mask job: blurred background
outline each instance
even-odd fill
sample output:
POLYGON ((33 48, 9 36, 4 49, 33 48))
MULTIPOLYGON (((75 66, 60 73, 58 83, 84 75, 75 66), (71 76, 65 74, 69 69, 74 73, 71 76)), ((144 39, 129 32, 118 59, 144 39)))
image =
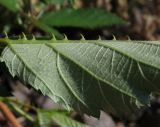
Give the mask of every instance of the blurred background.
MULTIPOLYGON (((81 39, 83 35, 86 40, 94 40, 99 38, 99 36, 104 40, 110 40, 115 38, 118 40, 125 40, 129 39, 134 40, 160 40, 160 0, 0 0, 0 37, 6 37, 6 35, 13 38, 23 38, 25 34, 28 39, 32 38, 33 36, 50 39, 53 33, 57 39, 63 39, 65 34, 70 40, 81 39)), ((94 127, 160 127, 160 100, 158 96, 156 101, 152 102, 151 107, 147 109, 140 110, 131 115, 126 114, 126 113, 121 116, 117 116, 101 112, 101 117, 98 119, 85 115, 81 115, 75 112, 69 113, 69 117, 84 124, 94 127)), ((26 87, 19 79, 15 78, 13 79, 6 70, 5 66, 1 63, 0 68, 0 96, 3 97, 14 96, 22 103, 43 109, 58 109, 63 111, 63 107, 55 103, 47 97, 42 96, 41 94, 33 89, 26 87)), ((24 126, 41 126, 34 123, 31 121, 27 121, 22 114, 19 114, 15 108, 21 109, 26 113, 32 116, 37 116, 34 110, 28 106, 15 106, 7 102, 8 104, 20 123, 24 126)), ((0 127, 12 127, 4 117, 2 113, 0 113, 0 127)), ((62 126, 53 121, 53 125, 42 125, 45 127, 53 127, 62 126)))

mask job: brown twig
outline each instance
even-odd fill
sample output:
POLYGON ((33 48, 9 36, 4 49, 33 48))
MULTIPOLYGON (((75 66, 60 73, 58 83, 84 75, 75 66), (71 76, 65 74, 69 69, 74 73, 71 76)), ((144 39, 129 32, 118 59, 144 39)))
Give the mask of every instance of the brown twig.
POLYGON ((22 127, 13 114, 9 109, 7 105, 5 103, 1 102, 0 103, 0 109, 6 118, 13 126, 14 127, 22 127))

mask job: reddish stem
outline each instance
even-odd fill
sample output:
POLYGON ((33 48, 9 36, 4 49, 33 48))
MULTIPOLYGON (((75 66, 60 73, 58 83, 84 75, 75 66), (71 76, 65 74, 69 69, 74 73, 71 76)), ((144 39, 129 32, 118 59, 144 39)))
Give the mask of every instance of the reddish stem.
POLYGON ((1 102, 0 103, 0 109, 6 118, 13 126, 14 127, 22 127, 13 114, 5 103, 1 102))

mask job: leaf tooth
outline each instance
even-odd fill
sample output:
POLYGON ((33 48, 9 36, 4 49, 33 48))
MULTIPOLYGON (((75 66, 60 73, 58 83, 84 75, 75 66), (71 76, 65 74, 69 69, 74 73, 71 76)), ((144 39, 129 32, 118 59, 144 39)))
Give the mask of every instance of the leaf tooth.
POLYGON ((6 40, 7 39, 9 38, 7 32, 4 32, 6 40))
POLYGON ((81 38, 81 40, 86 40, 84 36, 82 35, 84 34, 80 34, 81 38))
POLYGON ((22 32, 22 36, 24 40, 27 40, 27 38, 24 32, 22 32))
POLYGON ((113 38, 112 40, 115 40, 113 41, 117 40, 114 34, 113 36, 112 34, 113 38))
POLYGON ((51 40, 57 41, 55 40, 57 40, 54 34, 52 32, 51 35, 51 40))
POLYGON ((135 103, 138 109, 139 109, 144 105, 142 104, 136 99, 135 103))
POLYGON ((96 40, 102 40, 101 36, 99 35, 98 34, 98 39, 96 40))
POLYGON ((36 40, 36 38, 33 34, 32 36, 32 40, 36 40))
POLYGON ((127 34, 128 41, 131 41, 130 35, 129 37, 127 34))
POLYGON ((62 35, 64 35, 64 39, 62 40, 68 41, 68 37, 64 34, 62 35))
POLYGON ((21 40, 21 36, 19 35, 17 40, 21 40))

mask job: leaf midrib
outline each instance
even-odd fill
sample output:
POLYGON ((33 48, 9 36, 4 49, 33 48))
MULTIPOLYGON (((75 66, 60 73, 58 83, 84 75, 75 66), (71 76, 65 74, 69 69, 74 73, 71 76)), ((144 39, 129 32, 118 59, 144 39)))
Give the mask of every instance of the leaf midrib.
POLYGON ((6 42, 7 44, 40 44, 55 43, 59 43, 57 44, 64 43, 69 43, 67 42, 72 43, 97 43, 106 42, 106 43, 110 42, 114 43, 119 42, 125 43, 142 44, 151 45, 160 46, 160 42, 158 41, 143 41, 139 40, 141 41, 135 40, 124 40, 126 41, 118 40, 100 40, 102 39, 94 40, 85 40, 83 36, 83 39, 79 40, 68 40, 67 37, 65 39, 61 40, 56 40, 54 36, 54 34, 52 39, 47 39, 49 40, 41 39, 39 40, 35 39, 34 35, 33 37, 34 38, 30 40, 24 39, 13 40, 8 38, 2 39, 0 37, 0 43, 2 42, 6 42), (11 40, 11 43, 10 42, 11 40), (32 42, 33 41, 35 42, 32 42))

